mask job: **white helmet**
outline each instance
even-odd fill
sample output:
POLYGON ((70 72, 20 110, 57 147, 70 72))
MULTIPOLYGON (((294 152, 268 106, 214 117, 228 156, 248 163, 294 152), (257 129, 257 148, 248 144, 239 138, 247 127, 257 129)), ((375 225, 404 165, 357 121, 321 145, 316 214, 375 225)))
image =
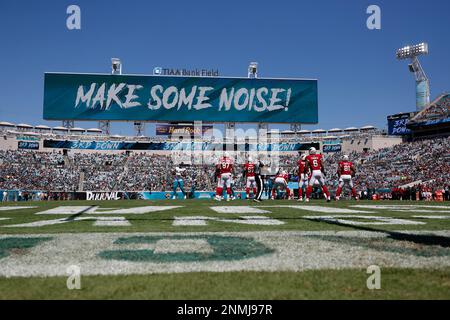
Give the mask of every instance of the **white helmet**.
POLYGON ((248 161, 249 163, 253 162, 253 158, 252 157, 248 157, 248 161))
POLYGON ((305 161, 307 156, 305 155, 303 155, 301 159, 304 161, 304 159, 305 161))
POLYGON ((229 152, 225 152, 224 155, 224 157, 230 157, 230 156, 229 152))
POLYGON ((343 160, 348 161, 349 160, 349 156, 347 155, 343 155, 343 160))
POLYGON ((309 149, 309 153, 312 154, 316 154, 316 150, 317 151, 315 147, 312 147, 309 149))
POLYGON ((284 169, 282 172, 283 175, 286 175, 287 173, 286 169, 285 171, 284 169))

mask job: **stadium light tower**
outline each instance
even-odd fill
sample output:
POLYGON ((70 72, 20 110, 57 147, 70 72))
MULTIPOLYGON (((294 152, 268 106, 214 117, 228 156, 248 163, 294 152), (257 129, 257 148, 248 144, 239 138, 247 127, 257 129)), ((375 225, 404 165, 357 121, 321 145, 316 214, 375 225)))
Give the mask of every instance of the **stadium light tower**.
MULTIPOLYGON (((248 78, 251 79, 257 79, 258 77, 258 62, 250 62, 250 63, 248 67, 248 78)), ((257 126, 258 137, 258 141, 262 135, 264 137, 267 135, 263 133, 263 132, 267 133, 268 129, 268 124, 263 122, 259 122, 257 126)))
POLYGON ((112 65, 112 74, 119 75, 123 74, 122 73, 122 64, 120 59, 118 58, 113 58, 111 59, 112 65))
MULTIPOLYGON (((111 60, 112 74, 115 75, 122 75, 122 63, 120 59, 118 58, 112 58, 111 60)), ((143 122, 135 121, 134 124, 134 130, 135 136, 139 137, 145 135, 145 123, 143 122)), ((100 124, 99 125, 104 127, 99 128, 105 131, 109 136, 110 132, 110 121, 102 121, 98 123, 100 124)))
POLYGON ((248 69, 248 78, 258 78, 258 63, 256 62, 250 62, 248 69))
POLYGON ((396 53, 396 56, 398 60, 410 59, 411 63, 408 65, 410 72, 414 73, 416 82, 416 110, 419 111, 423 110, 430 102, 430 97, 429 80, 426 75, 418 59, 418 56, 428 54, 428 43, 421 43, 412 46, 408 46, 398 49, 396 53))
MULTIPOLYGON (((121 75, 122 73, 122 63, 120 59, 118 58, 111 58, 111 74, 114 75, 121 75)), ((98 127, 104 134, 109 135, 110 135, 111 131, 111 122, 107 120, 103 120, 105 121, 99 121, 98 123, 98 127)))

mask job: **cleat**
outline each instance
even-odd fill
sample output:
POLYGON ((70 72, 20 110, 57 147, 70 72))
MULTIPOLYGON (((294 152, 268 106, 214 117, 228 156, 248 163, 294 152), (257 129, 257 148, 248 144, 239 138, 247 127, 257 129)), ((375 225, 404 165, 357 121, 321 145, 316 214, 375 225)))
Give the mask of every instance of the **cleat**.
POLYGON ((176 200, 176 196, 174 196, 173 195, 172 200, 176 200))
POLYGON ((222 200, 221 197, 217 196, 215 196, 214 199, 216 201, 221 201, 222 200))
POLYGON ((309 202, 310 200, 311 199, 307 198, 306 197, 305 202, 309 202))

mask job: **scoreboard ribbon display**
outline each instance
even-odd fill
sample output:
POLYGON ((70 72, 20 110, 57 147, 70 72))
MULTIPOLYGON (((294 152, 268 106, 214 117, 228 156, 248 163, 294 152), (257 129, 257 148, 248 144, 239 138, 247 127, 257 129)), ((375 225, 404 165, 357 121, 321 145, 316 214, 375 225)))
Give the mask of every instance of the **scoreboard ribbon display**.
POLYGON ((38 150, 39 148, 39 142, 31 141, 18 141, 18 149, 38 150))
POLYGON ((175 121, 241 122, 294 123, 307 123, 314 124, 318 122, 318 103, 317 80, 289 79, 262 79, 206 77, 153 76, 96 74, 77 74, 45 73, 43 116, 45 120, 89 120, 134 121, 175 121))
POLYGON ((206 142, 200 143, 193 142, 189 143, 165 142, 130 142, 108 141, 84 141, 50 140, 44 140, 43 148, 70 149, 95 150, 151 150, 170 151, 174 150, 179 151, 184 150, 197 151, 201 150, 205 151, 226 150, 255 151, 280 151, 284 152, 301 151, 305 151, 312 147, 319 148, 319 143, 283 143, 261 144, 234 144, 230 146, 220 143, 210 143, 206 142))

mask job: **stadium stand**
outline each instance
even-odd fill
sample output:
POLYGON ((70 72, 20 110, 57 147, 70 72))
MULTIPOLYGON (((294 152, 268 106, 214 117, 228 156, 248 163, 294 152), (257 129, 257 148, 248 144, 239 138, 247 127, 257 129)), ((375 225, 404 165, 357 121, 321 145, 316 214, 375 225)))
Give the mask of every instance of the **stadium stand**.
POLYGON ((414 116, 407 125, 407 128, 412 130, 413 134, 412 135, 415 139, 424 137, 441 136, 447 136, 450 132, 450 94, 444 93, 439 96, 423 110, 414 116))
POLYGON ((423 110, 416 115, 416 116, 411 119, 411 122, 421 122, 431 120, 445 119, 450 117, 450 94, 444 93, 438 97, 423 110))
MULTIPOLYGON (((142 191, 146 190, 161 191, 172 190, 172 171, 175 166, 173 159, 169 154, 160 154, 152 152, 139 152, 131 153, 123 152, 109 153, 93 152, 87 153, 75 152, 65 155, 62 151, 42 152, 31 150, 0 150, 0 190, 42 190, 50 192, 99 191, 142 191)), ((417 141, 395 145, 391 147, 365 152, 351 152, 350 157, 357 166, 356 185, 361 197, 370 197, 373 193, 388 198, 397 197, 401 189, 411 195, 417 191, 421 194, 420 198, 426 198, 422 193, 448 189, 450 178, 450 137, 417 141)), ((195 183, 195 190, 212 190, 215 185, 214 176, 214 166, 209 164, 187 166, 185 183, 188 191, 195 183)), ((335 173, 342 153, 326 154, 325 159, 329 180, 336 188, 337 180, 335 173)), ((279 167, 291 172, 291 181, 297 181, 295 173, 297 157, 290 154, 281 154, 279 167)), ((242 170, 236 169, 235 190, 244 190, 242 170)), ((239 156, 238 163, 243 163, 242 155, 239 156)))

